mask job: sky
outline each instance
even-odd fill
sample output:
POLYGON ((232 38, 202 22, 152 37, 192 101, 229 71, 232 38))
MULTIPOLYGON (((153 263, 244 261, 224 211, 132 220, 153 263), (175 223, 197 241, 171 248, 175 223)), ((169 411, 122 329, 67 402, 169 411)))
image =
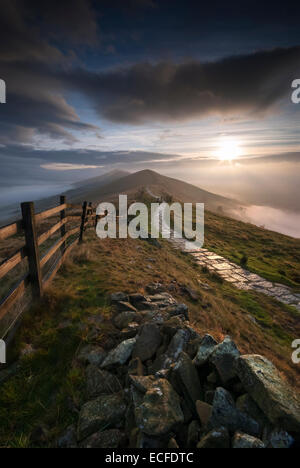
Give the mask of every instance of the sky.
POLYGON ((0 31, 0 78, 6 82, 6 104, 0 104, 0 205, 6 204, 11 195, 16 201, 34 192, 36 196, 68 188, 73 182, 118 168, 133 171, 148 168, 179 178, 215 192, 257 205, 298 212, 300 192, 299 183, 300 151, 299 138, 300 106, 291 102, 293 80, 300 77, 300 4, 273 1, 271 6, 260 1, 226 2, 210 2, 167 0, 43 0, 1 0, 0 31))

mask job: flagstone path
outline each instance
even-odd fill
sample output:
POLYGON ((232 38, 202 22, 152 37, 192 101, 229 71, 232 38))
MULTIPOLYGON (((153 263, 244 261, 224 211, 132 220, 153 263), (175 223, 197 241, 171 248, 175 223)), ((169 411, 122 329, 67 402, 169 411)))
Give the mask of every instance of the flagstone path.
POLYGON ((300 312, 300 294, 296 294, 287 286, 269 281, 256 274, 251 272, 215 253, 203 248, 197 248, 194 250, 186 250, 186 240, 174 238, 171 233, 170 241, 174 247, 192 255, 198 265, 205 267, 211 272, 215 272, 226 281, 230 282, 239 289, 244 290, 254 290, 265 294, 274 298, 283 303, 294 307, 300 312))
MULTIPOLYGON (((174 247, 191 255, 192 255, 197 264, 207 268, 211 272, 215 272, 226 281, 231 283, 237 288, 241 290, 254 290, 265 294, 287 305, 295 307, 300 312, 300 294, 294 292, 287 286, 277 283, 269 281, 258 275, 249 271, 221 256, 204 248, 196 248, 186 249, 187 240, 182 238, 175 238, 173 230, 169 228, 163 217, 157 217, 156 222, 162 234, 169 233, 171 237, 168 239, 174 247)), ((153 194, 149 188, 147 188, 148 194, 158 201, 161 198, 153 194)))

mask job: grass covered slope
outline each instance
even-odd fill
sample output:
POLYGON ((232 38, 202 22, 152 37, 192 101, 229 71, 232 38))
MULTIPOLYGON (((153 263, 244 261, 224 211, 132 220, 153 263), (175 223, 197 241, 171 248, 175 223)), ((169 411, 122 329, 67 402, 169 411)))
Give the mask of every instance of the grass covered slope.
POLYGON ((299 385, 300 370, 291 360, 291 342, 300 336, 299 315, 290 308, 257 293, 240 291, 205 271, 195 264, 190 256, 174 250, 167 241, 161 241, 161 249, 141 240, 100 240, 90 231, 84 245, 77 248, 62 268, 42 302, 36 305, 28 312, 17 336, 13 354, 23 351, 19 372, 0 387, 0 446, 52 446, 63 429, 78 418, 77 410, 84 397, 84 371, 77 359, 81 346, 87 343, 97 343, 108 349, 117 341, 120 332, 110 322, 111 310, 108 300, 110 293, 116 291, 135 292, 142 291, 148 283, 155 281, 173 285, 172 295, 180 302, 184 302, 189 306, 192 326, 201 333, 210 333, 220 340, 229 333, 243 353, 260 353, 272 360, 294 386, 299 385), (190 287, 199 299, 192 299, 188 291, 190 287), (203 282, 211 288, 204 289, 203 282))
POLYGON ((300 240, 258 227, 252 224, 242 222, 207 211, 205 213, 205 243, 204 247, 219 254, 238 264, 242 263, 246 268, 258 274, 271 281, 285 284, 295 289, 300 291, 300 240))

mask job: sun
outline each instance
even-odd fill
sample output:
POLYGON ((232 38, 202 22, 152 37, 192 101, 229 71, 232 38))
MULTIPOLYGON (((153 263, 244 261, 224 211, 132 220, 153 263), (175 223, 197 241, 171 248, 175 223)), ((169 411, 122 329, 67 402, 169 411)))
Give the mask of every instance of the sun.
POLYGON ((219 148, 217 151, 217 156, 219 160, 224 161, 231 161, 236 159, 240 157, 242 153, 238 141, 230 138, 226 138, 228 139, 223 139, 220 144, 219 148))

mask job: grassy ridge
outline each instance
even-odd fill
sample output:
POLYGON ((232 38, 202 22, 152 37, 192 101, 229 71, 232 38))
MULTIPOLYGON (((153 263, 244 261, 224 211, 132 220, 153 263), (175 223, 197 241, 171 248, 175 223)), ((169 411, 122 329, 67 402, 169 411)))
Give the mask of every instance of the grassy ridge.
POLYGON ((300 290, 300 240, 271 231, 249 224, 238 221, 206 211, 205 216, 205 247, 223 256, 236 263, 241 263, 242 259, 246 260, 246 265, 247 269, 259 274, 268 280, 288 285, 296 290, 300 290))
POLYGON ((180 301, 189 305, 192 326, 201 333, 211 333, 219 340, 229 333, 244 353, 260 353, 271 359, 295 387, 299 383, 300 371, 291 361, 291 342, 300 336, 299 316, 290 308, 280 304, 270 298, 257 293, 240 291, 199 267, 190 256, 175 251, 167 241, 162 241, 160 249, 144 241, 126 240, 99 240, 91 231, 84 245, 75 250, 58 275, 42 302, 34 306, 27 314, 17 337, 13 351, 14 355, 31 345, 35 351, 22 358, 20 372, 1 387, 0 400, 0 446, 31 446, 44 447, 53 445, 57 436, 64 428, 77 419, 77 411, 84 398, 84 371, 75 358, 81 346, 87 343, 98 343, 106 349, 118 341, 118 332, 110 322, 111 309, 107 301, 110 292, 121 290, 129 292, 143 291, 146 284, 156 281, 174 285, 173 295, 180 301), (193 300, 181 289, 183 285, 193 289, 198 294, 198 301, 193 300), (212 289, 204 290, 200 283, 204 282, 212 289))

